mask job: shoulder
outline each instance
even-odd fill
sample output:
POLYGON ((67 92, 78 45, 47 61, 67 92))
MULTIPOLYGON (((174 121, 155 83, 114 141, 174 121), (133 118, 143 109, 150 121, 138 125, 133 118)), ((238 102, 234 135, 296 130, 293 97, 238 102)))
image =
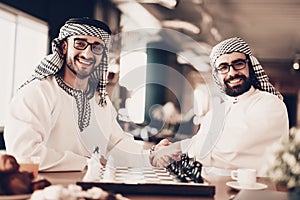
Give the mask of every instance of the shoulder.
POLYGON ((282 112, 286 112, 286 106, 284 102, 275 95, 265 91, 257 90, 256 90, 253 96, 248 100, 252 101, 249 103, 253 106, 250 107, 256 107, 257 109, 266 110, 273 110, 271 111, 277 110, 281 110, 282 112))
POLYGON ((26 85, 19 89, 19 91, 24 92, 52 92, 57 88, 57 84, 55 80, 55 77, 51 76, 44 79, 40 80, 35 79, 26 85))
POLYGON ((55 101, 55 99, 57 99, 58 88, 59 89, 54 77, 52 77, 52 76, 42 80, 34 80, 21 88, 16 92, 15 97, 16 98, 38 101, 40 99, 42 99, 48 101, 55 101))
POLYGON ((266 103, 279 104, 284 104, 284 102, 275 95, 265 91, 257 90, 256 91, 254 95, 254 100, 258 101, 262 103, 266 103))

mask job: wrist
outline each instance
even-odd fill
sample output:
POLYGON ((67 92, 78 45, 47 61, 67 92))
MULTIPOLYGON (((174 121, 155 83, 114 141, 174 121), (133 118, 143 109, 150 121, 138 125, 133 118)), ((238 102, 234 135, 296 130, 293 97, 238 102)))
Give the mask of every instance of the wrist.
POLYGON ((156 145, 155 145, 151 146, 151 148, 149 150, 150 154, 151 154, 155 151, 156 145))

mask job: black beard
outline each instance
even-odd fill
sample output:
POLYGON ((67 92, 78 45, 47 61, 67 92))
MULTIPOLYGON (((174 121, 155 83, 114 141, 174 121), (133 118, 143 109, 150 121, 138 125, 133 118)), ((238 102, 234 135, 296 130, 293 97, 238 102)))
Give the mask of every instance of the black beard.
POLYGON ((240 95, 250 90, 252 84, 251 83, 251 79, 246 77, 247 76, 241 75, 236 75, 233 77, 228 78, 230 79, 224 80, 224 89, 225 93, 229 96, 235 97, 240 95), (242 84, 235 86, 232 87, 228 85, 227 81, 234 79, 235 78, 241 78, 243 80, 242 84))
POLYGON ((85 79, 90 76, 90 74, 94 71, 92 70, 89 74, 83 75, 79 74, 68 64, 66 64, 67 66, 74 75, 80 79, 85 79))

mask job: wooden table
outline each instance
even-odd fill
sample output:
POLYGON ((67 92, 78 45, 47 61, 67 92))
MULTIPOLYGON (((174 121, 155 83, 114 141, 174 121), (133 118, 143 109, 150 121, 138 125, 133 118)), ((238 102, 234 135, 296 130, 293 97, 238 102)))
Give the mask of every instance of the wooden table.
MULTIPOLYGON (((160 199, 169 200, 193 200, 197 199, 206 200, 228 200, 233 198, 239 191, 234 190, 227 186, 226 187, 226 182, 231 180, 231 177, 221 176, 208 176, 210 177, 205 177, 208 182, 216 186, 215 196, 214 198, 204 197, 193 197, 189 196, 185 197, 179 196, 181 197, 169 196, 163 196, 130 195, 123 195, 132 200, 156 200, 160 199)), ((54 172, 48 173, 39 172, 39 176, 47 179, 53 184, 60 184, 66 186, 69 184, 74 184, 78 181, 81 181, 84 175, 84 172, 54 172)), ((266 190, 271 190, 276 191, 276 187, 274 183, 270 182, 267 178, 258 178, 258 182, 266 184, 269 186, 266 190)))

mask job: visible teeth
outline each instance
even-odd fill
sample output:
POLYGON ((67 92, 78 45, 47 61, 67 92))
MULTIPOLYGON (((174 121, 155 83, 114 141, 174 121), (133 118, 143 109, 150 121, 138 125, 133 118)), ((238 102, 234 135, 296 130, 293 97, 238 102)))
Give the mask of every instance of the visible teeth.
POLYGON ((240 81, 240 79, 234 79, 229 82, 231 83, 236 83, 240 81))
POLYGON ((82 63, 88 65, 92 64, 92 62, 85 61, 83 60, 78 60, 82 63))

